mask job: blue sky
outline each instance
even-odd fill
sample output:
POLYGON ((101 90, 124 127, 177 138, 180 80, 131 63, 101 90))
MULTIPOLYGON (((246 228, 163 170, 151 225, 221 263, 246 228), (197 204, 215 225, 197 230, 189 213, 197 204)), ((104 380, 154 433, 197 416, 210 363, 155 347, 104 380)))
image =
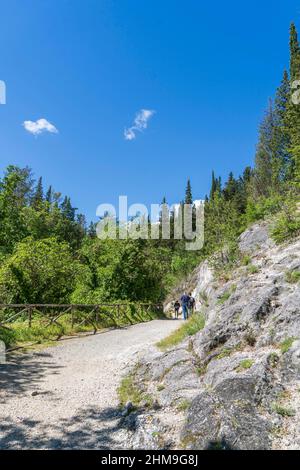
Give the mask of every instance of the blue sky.
POLYGON ((169 203, 183 198, 186 181, 190 176, 195 198, 202 198, 209 190, 212 168, 224 178, 231 169, 236 174, 253 161, 258 125, 270 97, 279 83, 284 69, 288 64, 288 28, 293 19, 300 29, 300 0, 287 3, 271 0, 243 3, 239 1, 153 0, 0 0, 1 14, 0 43, 1 60, 0 79, 5 81, 7 88, 7 105, 0 105, 1 173, 8 164, 29 165, 37 176, 42 175, 46 186, 51 183, 55 189, 71 196, 74 205, 86 214, 89 219, 94 218, 97 205, 101 203, 116 203, 119 195, 128 195, 129 203, 158 203, 165 194, 169 203), (136 112, 142 109, 156 110, 147 127, 132 140, 124 139, 124 128, 132 126, 136 112), (58 133, 45 132, 36 137, 24 129, 22 123, 27 120, 35 121, 41 118, 46 119, 58 129, 58 133))

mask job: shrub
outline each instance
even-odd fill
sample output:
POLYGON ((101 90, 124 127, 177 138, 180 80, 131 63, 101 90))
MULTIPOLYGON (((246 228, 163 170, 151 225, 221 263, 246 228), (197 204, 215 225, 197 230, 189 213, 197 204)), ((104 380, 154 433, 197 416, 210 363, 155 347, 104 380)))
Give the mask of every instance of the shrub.
POLYGON ((0 340, 4 342, 5 346, 8 347, 14 345, 16 341, 15 334, 15 333, 13 330, 0 327, 0 340))
POLYGON ((262 198, 258 202, 249 201, 247 205, 245 216, 246 223, 247 225, 259 220, 263 219, 268 216, 276 213, 281 210, 283 201, 282 196, 278 195, 271 195, 273 196, 262 198))
POLYGON ((300 217, 299 210, 296 205, 296 203, 292 201, 293 202, 286 203, 284 209, 279 214, 272 229, 271 234, 273 238, 276 243, 282 243, 286 241, 296 237, 300 235, 300 217))

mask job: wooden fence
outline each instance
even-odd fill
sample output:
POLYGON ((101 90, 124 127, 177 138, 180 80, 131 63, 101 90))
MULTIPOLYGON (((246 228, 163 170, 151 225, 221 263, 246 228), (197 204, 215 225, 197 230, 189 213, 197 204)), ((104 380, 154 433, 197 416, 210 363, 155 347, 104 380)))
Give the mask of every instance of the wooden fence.
POLYGON ((124 304, 120 303, 116 304, 102 303, 104 304, 7 304, 0 304, 0 328, 10 329, 10 324, 17 321, 22 321, 27 322, 28 328, 31 328, 34 320, 41 319, 44 327, 48 327, 52 325, 62 326, 59 320, 62 316, 66 316, 71 325, 77 327, 90 324, 96 333, 102 320, 109 319, 114 327, 118 327, 122 324, 131 324, 145 320, 145 316, 152 320, 153 314, 163 314, 163 305, 159 304, 145 303, 128 303, 124 304))

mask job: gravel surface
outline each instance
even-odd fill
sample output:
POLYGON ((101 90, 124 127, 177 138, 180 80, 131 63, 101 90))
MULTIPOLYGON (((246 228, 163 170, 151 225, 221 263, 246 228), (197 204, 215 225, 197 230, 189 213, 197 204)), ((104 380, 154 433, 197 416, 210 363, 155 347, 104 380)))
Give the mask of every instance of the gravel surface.
POLYGON ((0 366, 0 449, 35 449, 42 448, 49 449, 72 448, 121 449, 125 431, 119 427, 120 415, 118 408, 117 388, 127 368, 131 366, 158 341, 180 326, 181 321, 163 320, 156 320, 122 329, 103 332, 93 336, 65 340, 55 346, 34 353, 14 356, 6 365, 0 366))

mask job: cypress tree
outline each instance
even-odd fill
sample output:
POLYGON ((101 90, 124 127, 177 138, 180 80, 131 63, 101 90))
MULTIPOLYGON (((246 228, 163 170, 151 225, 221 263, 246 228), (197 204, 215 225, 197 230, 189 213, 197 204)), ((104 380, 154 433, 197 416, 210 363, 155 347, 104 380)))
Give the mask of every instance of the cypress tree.
POLYGON ((185 194, 185 204, 193 204, 192 190, 191 187, 190 179, 188 179, 185 194))

